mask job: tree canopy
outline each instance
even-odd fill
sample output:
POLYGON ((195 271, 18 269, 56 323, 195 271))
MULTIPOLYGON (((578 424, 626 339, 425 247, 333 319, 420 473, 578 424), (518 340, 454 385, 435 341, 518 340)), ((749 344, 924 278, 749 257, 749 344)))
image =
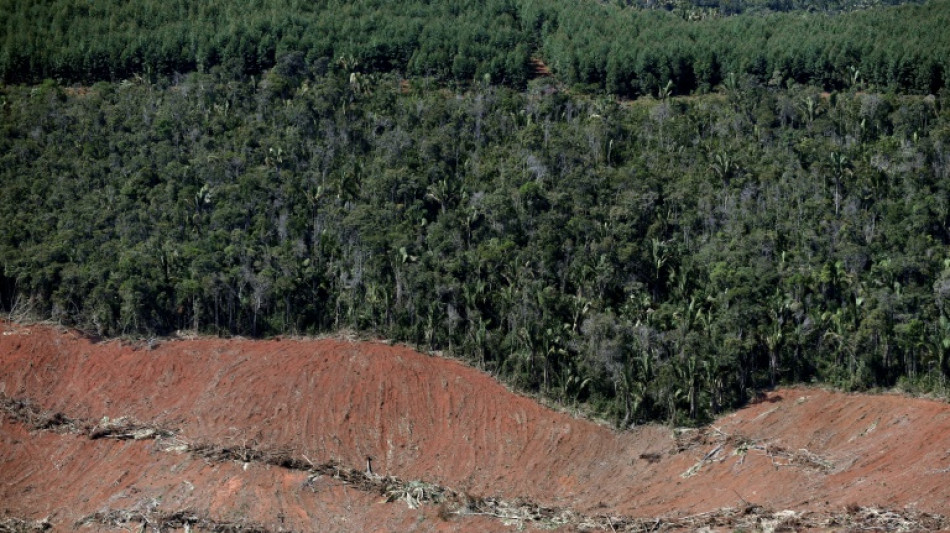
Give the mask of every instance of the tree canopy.
POLYGON ((922 94, 935 93, 947 84, 950 68, 950 2, 944 0, 895 6, 859 7, 853 2, 681 2, 657 9, 588 0, 568 3, 551 0, 473 0, 449 2, 359 0, 355 1, 237 0, 229 3, 175 0, 133 2, 69 0, 2 0, 0 8, 5 23, 0 24, 0 79, 10 82, 38 82, 44 79, 90 82, 224 67, 234 75, 253 75, 275 66, 276 59, 294 51, 307 67, 336 60, 359 72, 398 72, 406 76, 433 76, 442 81, 499 83, 522 89, 530 74, 530 57, 540 55, 563 81, 624 96, 656 95, 665 88, 679 94, 708 91, 729 77, 751 75, 761 82, 813 84, 831 90, 863 84, 922 94))
POLYGON ((316 333, 351 328, 457 354, 519 385, 569 402, 587 401, 622 424, 649 419, 699 420, 746 400, 756 389, 780 382, 824 381, 855 389, 896 385, 941 391, 950 370, 948 155, 950 116, 947 98, 844 92, 824 96, 815 86, 770 87, 745 77, 721 93, 697 98, 620 102, 611 98, 569 95, 540 78, 523 92, 484 83, 462 92, 426 88, 426 79, 405 82, 399 75, 355 75, 340 68, 315 74, 289 54, 263 77, 236 81, 224 71, 74 88, 47 85, 2 87, 0 300, 6 309, 28 309, 101 335, 160 334, 182 329, 228 334, 316 333))
POLYGON ((67 322, 95 335, 156 335, 183 329, 226 335, 310 334, 353 329, 460 356, 525 390, 539 391, 566 404, 585 403, 624 427, 641 420, 702 421, 778 383, 823 382, 849 389, 892 387, 946 393, 950 362, 950 124, 948 1, 861 9, 849 3, 767 5, 717 6, 498 0, 475 2, 298 2, 289 0, 110 2, 0 0, 0 259, 0 309, 67 322), (555 75, 538 76, 539 60, 555 75))

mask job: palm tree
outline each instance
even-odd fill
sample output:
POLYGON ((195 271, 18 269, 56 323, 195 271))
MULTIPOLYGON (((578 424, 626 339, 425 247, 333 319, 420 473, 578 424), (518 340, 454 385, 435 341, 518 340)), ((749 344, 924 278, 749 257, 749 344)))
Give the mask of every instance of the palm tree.
POLYGON ((840 209, 841 199, 841 181, 844 176, 852 174, 850 159, 845 154, 838 152, 832 152, 829 157, 829 167, 834 183, 834 196, 835 214, 838 215, 840 209))

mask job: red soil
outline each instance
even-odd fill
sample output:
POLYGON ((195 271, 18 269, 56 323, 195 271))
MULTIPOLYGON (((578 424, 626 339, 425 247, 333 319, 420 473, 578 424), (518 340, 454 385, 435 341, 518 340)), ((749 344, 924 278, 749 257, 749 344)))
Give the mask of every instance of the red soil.
MULTIPOLYGON (((423 480, 480 496, 528 499, 542 505, 569 508, 581 513, 650 517, 689 515, 751 503, 776 510, 832 512, 852 504, 950 514, 950 406, 940 402, 894 396, 859 396, 808 389, 778 390, 763 401, 713 423, 720 432, 677 453, 670 428, 650 426, 622 433, 553 411, 506 390, 487 375, 450 360, 420 354, 404 347, 330 340, 180 340, 163 342, 152 350, 116 342, 93 343, 74 333, 43 326, 0 325, 0 396, 29 399, 44 409, 83 419, 126 417, 177 429, 182 439, 226 446, 247 445, 320 462, 332 460, 360 470, 371 455, 376 473, 423 480), (721 449, 691 477, 680 476, 720 445, 721 449), (742 454, 736 436, 745 436, 748 450, 742 454)), ((0 514, 35 519, 49 516, 55 527, 68 528, 84 516, 105 509, 130 509, 155 500, 164 511, 190 509, 224 521, 247 520, 274 530, 408 531, 413 530, 506 530, 504 523, 483 517, 440 518, 434 505, 413 509, 323 478, 313 491, 303 485, 307 474, 259 464, 213 463, 188 455, 160 451, 154 441, 93 441, 81 436, 28 430, 21 424, 0 418, 0 514)))

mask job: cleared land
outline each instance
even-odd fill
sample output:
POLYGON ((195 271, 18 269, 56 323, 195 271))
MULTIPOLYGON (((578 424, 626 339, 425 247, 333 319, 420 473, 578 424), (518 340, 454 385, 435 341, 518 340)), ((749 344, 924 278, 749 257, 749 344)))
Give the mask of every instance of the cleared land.
POLYGON ((940 402, 894 396, 849 395, 814 389, 783 389, 766 394, 760 402, 698 430, 677 431, 653 425, 622 433, 554 411, 508 391, 487 375, 450 360, 420 354, 404 347, 340 340, 166 340, 153 345, 90 341, 76 333, 42 325, 0 324, 0 530, 132 527, 229 531, 404 531, 507 530, 520 525, 532 528, 560 525, 566 529, 641 530, 693 529, 697 527, 830 528, 863 525, 895 530, 947 528, 950 503, 950 405, 940 402))

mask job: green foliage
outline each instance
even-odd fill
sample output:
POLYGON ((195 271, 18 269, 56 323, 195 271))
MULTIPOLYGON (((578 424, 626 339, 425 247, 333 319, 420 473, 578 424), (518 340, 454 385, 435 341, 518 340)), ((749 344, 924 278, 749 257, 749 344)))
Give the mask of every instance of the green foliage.
POLYGON ((617 3, 492 0, 477 2, 326 2, 148 3, 0 0, 0 79, 37 85, 0 85, 0 308, 59 320, 100 335, 161 334, 180 329, 259 336, 357 329, 461 356, 515 384, 570 404, 588 403, 623 427, 649 419, 693 424, 744 402, 761 387, 821 380, 852 390, 898 386, 913 390, 946 392, 950 365, 950 107, 947 90, 950 6, 946 1, 859 10, 853 2, 676 3, 655 8, 617 3), (557 77, 530 79, 531 56, 541 56, 557 77), (630 103, 602 93, 647 97, 630 103))
POLYGON ((155 75, 221 68, 235 76, 255 75, 274 66, 278 59, 295 53, 296 71, 324 70, 328 66, 357 73, 398 71, 406 75, 427 75, 467 82, 486 77, 518 87, 526 81, 530 35, 519 26, 514 4, 509 0, 437 2, 381 2, 370 0, 346 2, 279 0, 241 0, 224 4, 206 1, 87 2, 82 0, 56 0, 38 3, 27 0, 5 0, 0 3, 0 78, 9 82, 35 81, 45 78, 80 81, 113 80, 139 75, 153 80, 155 75))
MULTIPOLYGON (((891 8, 868 9, 838 14, 771 11, 722 18, 682 5, 667 11, 624 8, 611 3, 555 4, 558 8, 548 13, 539 53, 562 80, 588 87, 592 85, 625 96, 680 94, 707 91, 721 83, 729 90, 729 75, 750 75, 759 83, 807 83, 831 90, 872 87, 934 94, 948 84, 950 41, 944 27, 950 19, 950 3, 939 1, 891 8)), ((731 11, 720 3, 718 10, 731 11)), ((795 8, 777 6, 779 11, 795 8)), ((831 4, 821 9, 835 10, 831 4)))
POLYGON ((610 100, 568 96, 539 80, 525 93, 485 85, 463 94, 403 85, 397 75, 352 76, 345 70, 316 75, 302 70, 300 56, 291 56, 259 80, 237 81, 222 72, 65 89, 54 84, 2 87, 0 201, 0 305, 33 311, 102 335, 164 333, 183 328, 225 334, 314 333, 352 328, 458 354, 526 389, 539 390, 566 403, 595 405, 622 426, 646 420, 698 421, 745 401, 756 389, 784 382, 822 380, 850 389, 899 386, 920 390, 945 390, 950 364, 950 210, 948 180, 950 114, 943 98, 847 93, 824 97, 808 86, 777 87, 735 80, 736 96, 618 104, 610 100))
POLYGON ((541 56, 561 80, 586 90, 601 90, 624 96, 667 96, 709 91, 730 77, 752 76, 758 83, 807 83, 831 90, 874 88, 937 94, 950 77, 950 3, 945 0, 883 8, 890 2, 749 0, 742 2, 647 2, 653 9, 589 0, 568 3, 551 0, 470 0, 449 2, 360 0, 347 2, 280 0, 237 0, 228 3, 178 0, 129 2, 72 0, 2 0, 0 10, 0 80, 10 83, 37 82, 46 78, 87 83, 140 76, 154 82, 157 75, 221 69, 236 77, 261 74, 284 58, 294 58, 291 76, 281 67, 272 82, 279 95, 299 73, 321 74, 328 68, 359 75, 392 72, 465 84, 489 82, 522 89, 530 76, 530 57, 541 56))

